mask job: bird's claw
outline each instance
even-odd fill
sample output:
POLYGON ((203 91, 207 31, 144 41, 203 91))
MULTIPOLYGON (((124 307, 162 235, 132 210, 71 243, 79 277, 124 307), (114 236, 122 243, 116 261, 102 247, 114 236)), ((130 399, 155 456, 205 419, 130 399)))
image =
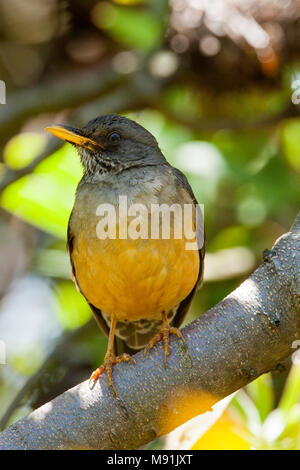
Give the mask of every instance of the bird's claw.
POLYGON ((178 328, 173 327, 168 324, 163 324, 159 332, 154 336, 150 342, 146 347, 144 351, 144 356, 145 356, 148 350, 153 348, 155 344, 161 340, 163 340, 164 350, 164 368, 166 368, 167 360, 168 355, 169 357, 170 351, 170 334, 174 334, 179 338, 185 343, 185 340, 178 328))
POLYGON ((113 367, 116 363, 127 362, 132 361, 135 365, 136 363, 135 359, 131 356, 129 354, 125 353, 120 356, 116 356, 111 353, 107 353, 104 359, 104 363, 93 372, 89 380, 89 388, 91 389, 94 387, 95 383, 103 372, 105 371, 107 376, 108 384, 112 387, 117 398, 119 397, 118 392, 115 386, 112 375, 113 367))

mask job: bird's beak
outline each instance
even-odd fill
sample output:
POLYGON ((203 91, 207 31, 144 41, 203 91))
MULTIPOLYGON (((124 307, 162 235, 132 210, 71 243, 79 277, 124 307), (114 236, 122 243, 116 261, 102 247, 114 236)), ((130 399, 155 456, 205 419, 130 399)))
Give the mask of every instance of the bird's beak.
POLYGON ((68 126, 58 125, 56 126, 52 126, 46 127, 46 130, 61 139, 74 144, 87 148, 91 150, 95 150, 95 147, 100 147, 101 149, 105 149, 99 143, 89 138, 82 135, 82 130, 68 126))

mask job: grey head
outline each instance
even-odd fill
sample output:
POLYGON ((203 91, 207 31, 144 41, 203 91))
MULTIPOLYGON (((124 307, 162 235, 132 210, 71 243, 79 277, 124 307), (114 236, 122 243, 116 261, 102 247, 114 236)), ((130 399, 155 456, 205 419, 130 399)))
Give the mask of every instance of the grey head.
POLYGON ((68 126, 58 126, 46 128, 53 134, 75 145, 80 156, 85 175, 89 176, 111 172, 119 172, 131 167, 166 164, 167 163, 162 153, 154 136, 142 126, 134 121, 122 116, 115 114, 111 114, 98 117, 90 121, 81 129, 68 126))

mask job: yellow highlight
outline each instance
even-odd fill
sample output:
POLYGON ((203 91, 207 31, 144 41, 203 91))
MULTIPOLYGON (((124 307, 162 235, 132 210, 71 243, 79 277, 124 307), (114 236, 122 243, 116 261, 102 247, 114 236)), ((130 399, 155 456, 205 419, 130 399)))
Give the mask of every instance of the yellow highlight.
POLYGON ((195 417, 208 411, 212 411, 212 406, 221 399, 221 398, 202 390, 188 390, 183 387, 175 390, 173 396, 168 396, 165 401, 161 406, 159 412, 159 435, 167 434, 168 433, 184 423, 195 417))
POLYGON ((221 417, 216 422, 193 446, 191 450, 250 450, 250 443, 241 436, 245 433, 245 431, 242 426, 238 424, 231 418, 229 414, 225 411, 221 417))

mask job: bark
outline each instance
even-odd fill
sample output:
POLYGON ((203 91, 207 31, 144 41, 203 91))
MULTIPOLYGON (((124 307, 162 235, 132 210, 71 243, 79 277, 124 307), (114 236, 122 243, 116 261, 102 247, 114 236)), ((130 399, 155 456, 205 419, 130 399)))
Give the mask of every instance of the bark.
POLYGON ((209 410, 213 403, 242 387, 263 373, 276 369, 282 360, 294 352, 292 342, 300 337, 300 212, 291 230, 277 241, 272 250, 265 250, 262 263, 254 273, 233 292, 214 307, 182 330, 187 347, 176 337, 171 338, 171 354, 168 359, 166 371, 163 367, 162 344, 158 344, 144 358, 143 351, 135 355, 137 365, 124 363, 114 366, 114 378, 121 399, 117 400, 103 375, 91 392, 86 381, 71 389, 11 426, 0 435, 0 449, 134 449, 173 429, 194 416, 209 410))

